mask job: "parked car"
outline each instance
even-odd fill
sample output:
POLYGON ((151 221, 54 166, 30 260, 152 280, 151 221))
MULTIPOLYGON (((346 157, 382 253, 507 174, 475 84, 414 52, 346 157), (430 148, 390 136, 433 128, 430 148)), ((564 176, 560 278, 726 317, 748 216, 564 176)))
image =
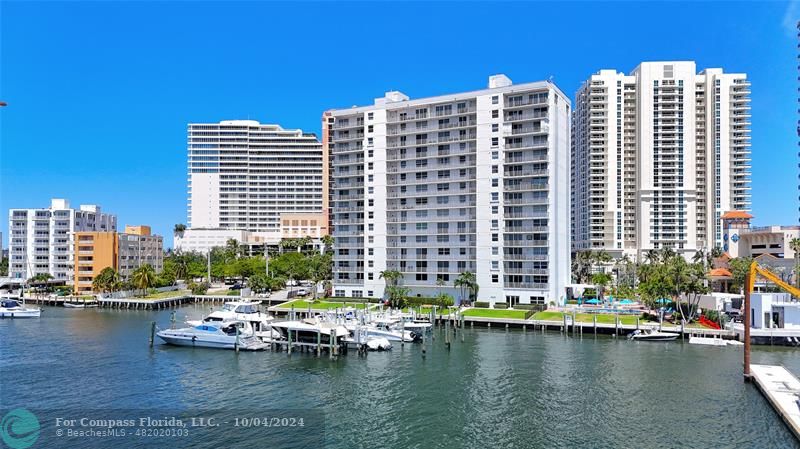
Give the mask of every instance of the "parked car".
POLYGON ((306 296, 310 293, 304 288, 303 288, 296 290, 296 294, 299 296, 306 296))
POLYGON ((257 297, 262 298, 268 298, 272 295, 268 292, 264 292, 256 295, 257 297))
POLYGON ((244 287, 241 284, 237 283, 228 288, 230 289, 228 290, 240 290, 244 287))

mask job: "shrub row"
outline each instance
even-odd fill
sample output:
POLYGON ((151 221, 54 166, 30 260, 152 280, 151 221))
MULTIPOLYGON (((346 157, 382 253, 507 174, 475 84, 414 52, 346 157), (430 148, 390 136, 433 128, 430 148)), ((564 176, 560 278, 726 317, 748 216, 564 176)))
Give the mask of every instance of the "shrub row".
POLYGON ((477 301, 474 303, 474 307, 479 308, 488 308, 490 307, 490 303, 489 302, 485 302, 477 301))
POLYGON ((508 308, 508 304, 503 302, 498 302, 494 303, 494 308, 497 309, 506 309, 508 308))

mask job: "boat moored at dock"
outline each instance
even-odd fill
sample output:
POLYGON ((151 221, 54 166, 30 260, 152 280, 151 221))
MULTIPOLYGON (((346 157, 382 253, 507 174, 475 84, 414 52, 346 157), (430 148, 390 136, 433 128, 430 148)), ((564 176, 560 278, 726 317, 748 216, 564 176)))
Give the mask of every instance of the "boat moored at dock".
POLYGON ((207 348, 253 350, 267 349, 268 345, 264 343, 255 334, 250 324, 244 321, 230 321, 226 322, 204 323, 192 327, 177 329, 168 329, 159 331, 157 335, 168 344, 180 346, 203 347, 207 348))
POLYGON ((19 300, 8 298, 4 298, 0 300, 0 318, 36 318, 41 316, 41 309, 36 307, 28 307, 18 301, 19 300))
POLYGON ((644 330, 637 330, 629 334, 628 338, 635 341, 671 341, 676 340, 679 334, 671 332, 665 332, 652 329, 646 329, 644 330))

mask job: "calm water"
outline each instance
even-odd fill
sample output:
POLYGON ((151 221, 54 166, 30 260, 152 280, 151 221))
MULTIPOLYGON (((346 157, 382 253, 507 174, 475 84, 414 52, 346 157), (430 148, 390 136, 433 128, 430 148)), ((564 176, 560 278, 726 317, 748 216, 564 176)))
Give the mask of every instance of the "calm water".
MULTIPOLYGON (((395 346, 394 351, 359 357, 353 352, 334 361, 305 354, 255 353, 169 347, 159 343, 152 349, 148 347, 149 322, 155 320, 163 327, 169 326, 169 312, 47 309, 39 320, 0 320, 0 408, 52 409, 247 410, 315 410, 324 412, 324 428, 312 431, 330 448, 380 447, 393 448, 506 447, 800 447, 757 390, 741 381, 741 349, 702 347, 679 343, 636 343, 604 337, 567 338, 557 333, 475 329, 466 331, 463 344, 457 336, 449 353, 442 337, 435 339, 423 357, 421 345, 395 346)), ((237 429, 228 428, 164 442, 94 440, 82 445, 99 447, 269 447, 278 440, 239 441, 237 429)), ((800 351, 786 348, 756 348, 753 363, 781 364, 800 374, 800 351)), ((67 447, 43 434, 35 447, 67 447)), ((179 315, 200 316, 201 308, 182 308, 179 315)), ((298 447, 312 444, 309 435, 293 440, 298 447)))

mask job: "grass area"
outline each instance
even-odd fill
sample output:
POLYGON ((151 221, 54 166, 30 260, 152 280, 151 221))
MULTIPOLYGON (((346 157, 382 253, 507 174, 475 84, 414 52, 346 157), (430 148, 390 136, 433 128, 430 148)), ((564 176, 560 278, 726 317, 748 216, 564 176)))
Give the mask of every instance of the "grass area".
POLYGON ((329 310, 339 308, 352 307, 358 309, 363 309, 367 306, 363 303, 353 302, 323 301, 311 302, 304 299, 297 299, 297 300, 286 302, 276 306, 285 309, 290 309, 294 306, 295 309, 300 311, 309 309, 309 304, 312 310, 329 310))
POLYGON ((464 316, 471 316, 493 318, 500 318, 523 319, 525 318, 526 311, 522 310, 494 309, 472 308, 464 312, 464 316))
MULTIPOLYGON (((430 314, 434 307, 428 306, 424 306, 422 307, 406 307, 401 310, 405 313, 410 313, 412 310, 418 313, 423 314, 430 314)), ((437 306, 436 311, 436 315, 446 315, 450 312, 437 306)))
MULTIPOLYGON (((594 321, 594 317, 597 317, 597 323, 602 324, 615 324, 617 315, 613 314, 599 314, 579 313, 575 315, 576 322, 593 323, 594 321)), ((532 316, 532 319, 544 321, 563 321, 564 312, 546 311, 542 312, 538 312, 532 316)), ((625 325, 636 325, 637 315, 619 315, 620 324, 625 325)), ((658 324, 655 322, 647 321, 640 319, 640 324, 658 324)), ((571 318, 572 314, 566 314, 571 318)))
POLYGON ((190 293, 188 290, 177 290, 173 291, 160 292, 146 295, 143 299, 164 299, 182 296, 186 295, 190 293))

